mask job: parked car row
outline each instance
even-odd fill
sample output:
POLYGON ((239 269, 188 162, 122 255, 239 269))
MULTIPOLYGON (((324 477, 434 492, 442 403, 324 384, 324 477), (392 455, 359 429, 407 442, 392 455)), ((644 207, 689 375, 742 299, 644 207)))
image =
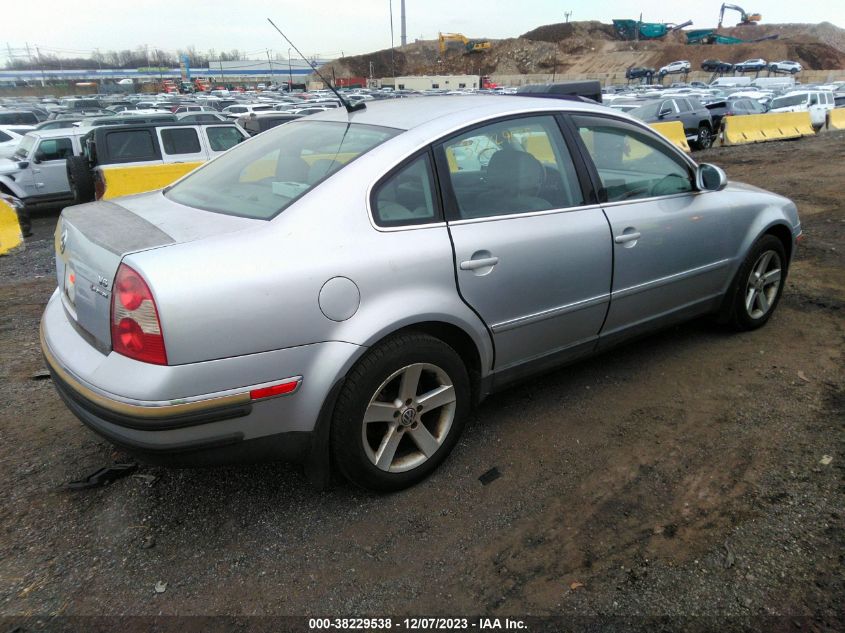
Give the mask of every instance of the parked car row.
MULTIPOLYGON (((793 75, 802 71, 801 63, 789 60, 769 62, 761 58, 753 58, 735 64, 717 59, 706 59, 701 64, 701 69, 707 72, 712 72, 721 74, 734 73, 758 73, 766 69, 771 73, 788 73, 793 75)), ((644 79, 650 79, 656 76, 661 79, 671 74, 688 74, 691 70, 693 65, 687 60, 678 60, 661 67, 657 70, 649 67, 628 67, 625 75, 627 80, 644 79)))

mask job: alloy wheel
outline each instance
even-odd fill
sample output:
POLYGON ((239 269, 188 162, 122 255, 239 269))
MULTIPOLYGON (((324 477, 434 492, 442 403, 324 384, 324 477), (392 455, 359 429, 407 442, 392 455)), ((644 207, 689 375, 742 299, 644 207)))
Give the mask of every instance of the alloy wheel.
POLYGON ((427 363, 414 363, 398 370, 389 376, 379 387, 371 399, 365 413, 361 430, 364 450, 371 463, 381 470, 394 473, 407 471, 416 468, 433 456, 447 438, 455 418, 456 398, 454 385, 447 373, 438 366, 427 363))
POLYGON ((753 319, 760 319, 769 312, 778 295, 782 273, 780 256, 775 251, 769 250, 762 253, 752 268, 747 282, 745 296, 745 307, 748 315, 753 319))

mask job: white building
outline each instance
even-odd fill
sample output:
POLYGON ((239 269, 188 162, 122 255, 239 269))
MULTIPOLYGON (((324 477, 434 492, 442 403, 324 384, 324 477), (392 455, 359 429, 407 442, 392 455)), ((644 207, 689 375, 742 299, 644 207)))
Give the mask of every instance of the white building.
MULTIPOLYGON (((400 90, 404 89, 409 90, 428 90, 435 89, 446 90, 479 89, 480 77, 477 75, 458 75, 426 76, 404 76, 396 77, 394 87, 400 90)), ((382 80, 382 85, 389 85, 393 82, 392 78, 386 78, 382 80)))

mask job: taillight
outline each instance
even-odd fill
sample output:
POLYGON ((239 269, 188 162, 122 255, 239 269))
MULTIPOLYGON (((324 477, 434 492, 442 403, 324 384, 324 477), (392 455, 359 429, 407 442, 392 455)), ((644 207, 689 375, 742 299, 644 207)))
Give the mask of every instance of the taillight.
POLYGON ((156 305, 151 292, 143 278, 129 266, 121 264, 118 269, 113 286, 111 312, 111 324, 112 346, 114 351, 133 359, 153 364, 166 365, 167 359, 165 346, 156 305))
POLYGON ((95 200, 99 200, 102 199, 105 193, 105 184, 102 176, 99 171, 94 171, 94 186, 95 200))

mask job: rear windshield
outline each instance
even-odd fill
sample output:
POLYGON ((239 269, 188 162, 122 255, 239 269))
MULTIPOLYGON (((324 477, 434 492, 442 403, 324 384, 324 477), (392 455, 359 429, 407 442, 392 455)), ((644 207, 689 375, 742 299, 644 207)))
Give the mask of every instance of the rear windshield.
POLYGON ((279 127, 233 149, 168 189, 165 196, 181 204, 214 212, 257 219, 271 219, 320 182, 356 158, 398 134, 401 130, 351 123, 316 121, 298 121, 279 127))

